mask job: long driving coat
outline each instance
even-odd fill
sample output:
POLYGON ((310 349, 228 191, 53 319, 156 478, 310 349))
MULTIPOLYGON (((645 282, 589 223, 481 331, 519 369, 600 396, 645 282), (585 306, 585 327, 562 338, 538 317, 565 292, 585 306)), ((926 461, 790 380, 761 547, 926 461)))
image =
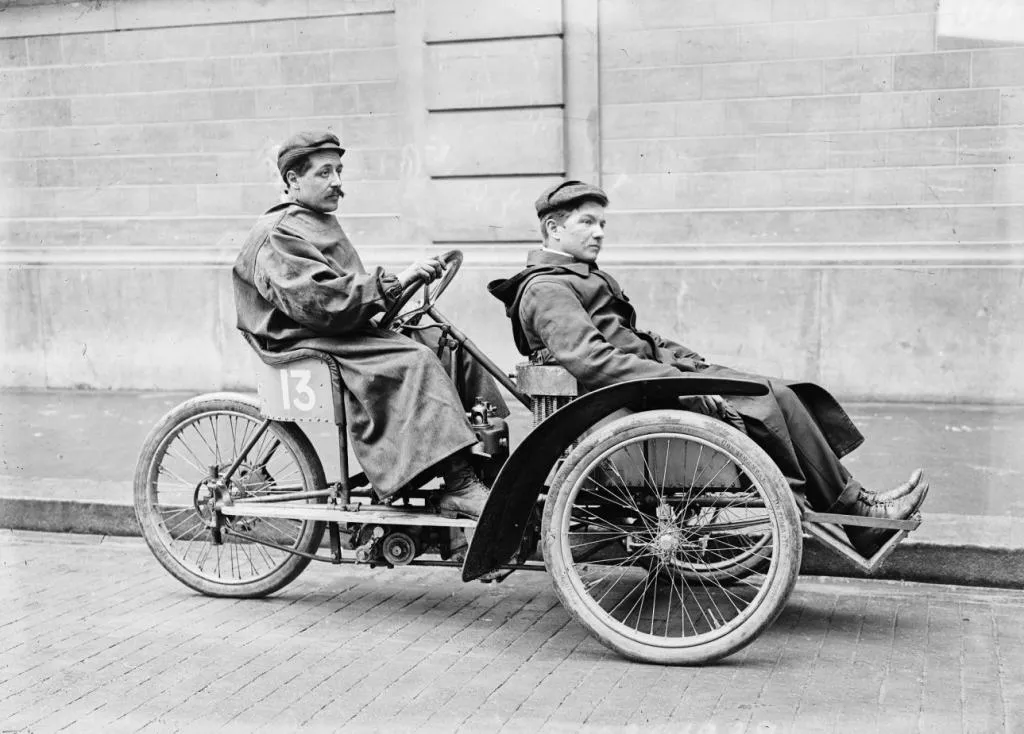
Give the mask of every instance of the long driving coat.
POLYGON ((395 332, 374 327, 369 320, 387 308, 380 267, 367 272, 336 218, 295 203, 282 203, 263 214, 249 234, 232 270, 239 329, 255 336, 262 347, 275 353, 306 347, 328 352, 336 358, 346 390, 346 407, 353 450, 360 465, 381 497, 391 494, 426 468, 475 442, 458 395, 441 362, 429 348, 395 332))
POLYGON ((750 397, 728 396, 728 401, 748 424, 754 420, 768 427, 769 445, 762 445, 786 476, 799 475, 798 460, 792 442, 801 438, 791 435, 774 394, 780 388, 790 388, 802 402, 839 458, 862 444, 863 437, 833 396, 816 384, 746 374, 723 366, 707 364, 698 353, 680 344, 636 327, 636 313, 618 283, 605 271, 551 250, 535 250, 528 255, 527 268, 509 279, 492 281, 488 290, 505 304, 519 352, 538 360, 556 362, 566 368, 588 390, 632 379, 678 376, 680 371, 758 380, 771 388, 767 396, 750 397))

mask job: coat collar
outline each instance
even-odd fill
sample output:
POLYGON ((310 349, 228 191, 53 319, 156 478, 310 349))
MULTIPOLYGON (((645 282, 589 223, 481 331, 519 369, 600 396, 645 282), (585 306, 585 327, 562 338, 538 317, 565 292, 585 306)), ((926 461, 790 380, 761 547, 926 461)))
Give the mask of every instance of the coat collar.
POLYGON ((567 254, 544 248, 529 251, 527 259, 527 267, 542 266, 558 266, 569 270, 583 277, 587 277, 596 266, 577 261, 567 254))

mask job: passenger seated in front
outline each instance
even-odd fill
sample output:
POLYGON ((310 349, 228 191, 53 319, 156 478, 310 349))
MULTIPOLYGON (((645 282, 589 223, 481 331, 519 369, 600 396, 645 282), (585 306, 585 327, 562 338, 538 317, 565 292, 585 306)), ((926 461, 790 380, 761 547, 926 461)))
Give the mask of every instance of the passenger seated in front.
MULTIPOLYGON (((603 242, 607 196, 600 188, 570 179, 546 190, 535 203, 543 238, 543 248, 529 252, 526 268, 511 278, 493 281, 488 289, 505 304, 518 350, 537 361, 558 363, 570 372, 585 389, 594 389, 633 379, 679 376, 680 372, 758 380, 769 388, 769 395, 754 397, 697 396, 679 399, 683 408, 725 420, 746 433, 768 453, 786 477, 793 491, 804 498, 813 510, 878 518, 907 519, 921 507, 929 488, 920 469, 914 471, 908 481, 889 491, 868 492, 850 474, 839 460, 862 443, 863 437, 833 396, 816 384, 747 374, 708 362, 694 350, 636 326, 636 313, 614 278, 596 266, 603 242)), ((854 548, 865 557, 870 557, 897 531, 853 526, 845 530, 854 548)))

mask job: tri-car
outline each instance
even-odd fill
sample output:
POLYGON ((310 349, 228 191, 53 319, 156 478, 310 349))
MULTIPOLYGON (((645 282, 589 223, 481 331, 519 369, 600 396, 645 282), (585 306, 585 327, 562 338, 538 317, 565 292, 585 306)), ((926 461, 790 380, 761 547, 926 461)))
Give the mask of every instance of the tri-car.
POLYGON ((250 341, 262 360, 257 377, 259 400, 235 392, 200 395, 174 408, 149 432, 140 457, 134 481, 134 506, 146 541, 163 567, 189 587, 211 596, 260 597, 283 589, 313 560, 391 568, 408 565, 461 565, 463 581, 499 579, 516 570, 547 570, 565 608, 605 644, 633 660, 673 664, 699 664, 727 656, 755 639, 777 617, 790 595, 800 568, 803 538, 808 534, 869 572, 921 521, 879 519, 814 512, 800 504, 768 455, 741 431, 710 417, 667 407, 677 395, 763 395, 768 389, 756 382, 692 376, 631 381, 579 395, 575 380, 559 366, 522 364, 513 379, 436 308, 436 302, 460 269, 462 254, 453 250, 444 256, 445 272, 435 284, 411 283, 380 323, 391 328, 439 329, 455 348, 463 350, 534 413, 534 427, 510 453, 508 427, 480 401, 467 416, 479 440, 473 454, 478 474, 492 487, 485 510, 477 522, 434 512, 425 489, 438 481, 430 475, 382 503, 362 472, 349 470, 344 389, 333 356, 312 350, 269 354, 250 341), (296 422, 323 421, 337 425, 340 476, 329 481, 314 446, 296 422), (872 558, 864 559, 848 544, 840 525, 884 527, 898 531, 872 558), (456 552, 464 533, 473 536, 467 553, 456 552))

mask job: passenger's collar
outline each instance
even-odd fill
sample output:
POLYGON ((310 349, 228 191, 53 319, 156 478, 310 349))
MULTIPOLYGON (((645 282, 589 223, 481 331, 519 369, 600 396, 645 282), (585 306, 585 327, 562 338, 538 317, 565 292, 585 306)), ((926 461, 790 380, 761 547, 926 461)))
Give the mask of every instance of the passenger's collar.
POLYGON ((572 255, 562 251, 543 246, 540 248, 540 252, 545 253, 557 258, 567 259, 575 261, 572 255))
POLYGON ((543 247, 529 252, 527 259, 527 267, 540 266, 561 266, 585 277, 590 273, 592 269, 596 269, 596 265, 592 266, 586 263, 575 260, 572 256, 566 253, 548 248, 543 247))

